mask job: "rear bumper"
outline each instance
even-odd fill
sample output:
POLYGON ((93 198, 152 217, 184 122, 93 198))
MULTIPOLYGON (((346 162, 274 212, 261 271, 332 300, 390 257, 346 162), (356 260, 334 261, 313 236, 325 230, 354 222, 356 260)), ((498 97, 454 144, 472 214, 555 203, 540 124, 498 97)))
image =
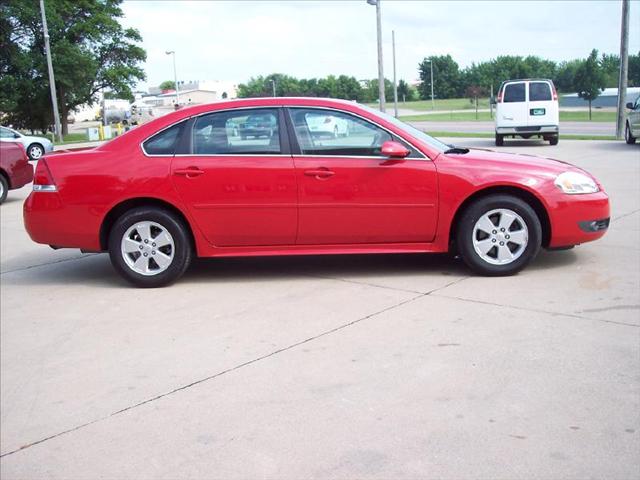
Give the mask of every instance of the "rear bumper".
POLYGON ((551 237, 549 247, 554 248, 565 247, 588 242, 601 238, 608 230, 610 214, 609 198, 603 191, 592 194, 580 195, 564 195, 569 198, 560 201, 551 211, 551 237))
POLYGON ((10 178, 11 185, 10 186, 11 189, 16 189, 20 188, 29 183, 33 181, 33 166, 25 161, 15 165, 15 166, 11 173, 10 178))
POLYGON ((59 192, 39 192, 33 191, 26 199, 23 208, 23 214, 25 229, 33 241, 37 243, 52 245, 59 247, 79 248, 90 251, 100 251, 99 228, 98 218, 90 213, 84 206, 66 206, 62 203, 59 192))
POLYGON ((511 127, 496 127, 496 134, 509 135, 536 134, 559 134, 559 125, 545 125, 543 126, 533 126, 511 127))

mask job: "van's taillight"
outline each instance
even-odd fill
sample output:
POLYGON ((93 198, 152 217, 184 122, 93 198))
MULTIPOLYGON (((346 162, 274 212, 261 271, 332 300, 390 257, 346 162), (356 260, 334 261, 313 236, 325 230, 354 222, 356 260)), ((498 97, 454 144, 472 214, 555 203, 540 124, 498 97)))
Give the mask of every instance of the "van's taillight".
POLYGON ((503 91, 501 90, 498 94, 497 99, 497 103, 502 103, 503 101, 503 91))
POLYGON ((58 191, 54 181, 45 159, 40 159, 37 165, 34 176, 33 185, 33 191, 49 192, 53 192, 58 191))
POLYGON ((558 97, 556 89, 554 85, 552 83, 552 90, 553 100, 556 101, 558 100, 558 97))

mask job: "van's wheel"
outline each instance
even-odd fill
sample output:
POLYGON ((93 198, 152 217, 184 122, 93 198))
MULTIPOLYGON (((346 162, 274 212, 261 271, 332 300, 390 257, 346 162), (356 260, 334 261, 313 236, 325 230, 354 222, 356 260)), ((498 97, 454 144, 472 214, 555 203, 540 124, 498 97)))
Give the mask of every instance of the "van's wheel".
POLYGON ((627 144, 635 144, 636 142, 636 137, 633 136, 630 128, 628 120, 625 125, 625 140, 627 144))
POLYGON ((4 202, 7 197, 8 192, 9 188, 8 182, 4 175, 0 173, 0 205, 4 202))
POLYGON ((557 134, 549 137, 549 141, 550 145, 557 145, 559 141, 559 135, 557 134))
POLYGON ((495 135, 495 145, 498 146, 503 146, 504 142, 504 136, 497 133, 495 135))
POLYGON ((477 273, 490 276, 512 275, 524 268, 537 254, 541 248, 542 230, 540 221, 535 212, 528 204, 519 198, 503 194, 497 194, 484 197, 471 204, 463 214, 457 226, 457 234, 456 239, 458 250, 466 264, 477 273))
POLYGON ((137 207, 123 214, 115 223, 109 234, 108 245, 111 262, 118 273, 130 282, 139 287, 161 287, 173 282, 183 275, 192 260, 193 254, 188 227, 173 213, 157 207, 137 207))

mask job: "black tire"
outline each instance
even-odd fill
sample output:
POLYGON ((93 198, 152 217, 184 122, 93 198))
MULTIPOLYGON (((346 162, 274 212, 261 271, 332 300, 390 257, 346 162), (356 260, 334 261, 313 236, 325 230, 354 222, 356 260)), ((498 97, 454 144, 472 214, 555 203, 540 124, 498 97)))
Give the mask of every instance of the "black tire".
POLYGON ((0 204, 2 204, 6 199, 8 194, 9 186, 8 182, 4 175, 0 172, 0 204))
POLYGON ((634 144, 636 143, 636 139, 637 138, 632 135, 630 127, 628 121, 625 124, 625 140, 627 144, 634 144))
POLYGON ((559 141, 559 135, 554 135, 550 137, 549 140, 550 145, 555 146, 553 145, 558 145, 559 141))
POLYGON ((503 194, 496 194, 481 198, 469 206, 462 215, 457 226, 456 242, 459 254, 470 268, 481 275, 492 276, 500 276, 513 275, 519 271, 535 258, 541 248, 542 232, 540 220, 531 206, 524 201, 514 196, 503 194), (499 265, 493 264, 481 257, 474 247, 474 228, 479 219, 486 214, 498 209, 509 210, 520 216, 524 222, 528 233, 528 240, 517 258, 510 263, 499 265))
POLYGON ((28 156, 30 160, 37 160, 42 157, 45 153, 44 147, 41 144, 37 143, 33 143, 28 146, 27 151, 28 156), (37 153, 35 152, 39 152, 39 156, 37 153))
POLYGON ((495 135, 495 145, 498 146, 503 146, 504 142, 504 136, 497 133, 495 135))
POLYGON ((109 232, 108 247, 111 261, 116 271, 129 282, 139 287, 149 288, 162 287, 174 282, 184 274, 193 259, 193 249, 189 230, 182 220, 169 211, 156 207, 137 207, 123 214, 115 223, 109 232), (123 238, 128 230, 140 222, 152 222, 165 229, 172 236, 173 246, 170 250, 173 258, 166 269, 157 273, 143 274, 136 271, 128 264, 121 249, 123 238))

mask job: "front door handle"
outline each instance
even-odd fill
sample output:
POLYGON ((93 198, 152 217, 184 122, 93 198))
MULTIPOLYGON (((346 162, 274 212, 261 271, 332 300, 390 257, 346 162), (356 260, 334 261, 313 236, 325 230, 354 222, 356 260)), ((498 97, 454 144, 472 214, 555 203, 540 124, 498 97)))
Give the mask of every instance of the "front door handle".
POLYGON ((176 175, 186 176, 187 178, 194 177, 204 174, 205 172, 196 167, 187 167, 189 168, 181 169, 177 169, 172 172, 176 175))
POLYGON ((320 179, 323 178, 327 178, 332 176, 336 173, 327 169, 315 169, 313 170, 307 170, 303 173, 307 176, 312 176, 320 179))

